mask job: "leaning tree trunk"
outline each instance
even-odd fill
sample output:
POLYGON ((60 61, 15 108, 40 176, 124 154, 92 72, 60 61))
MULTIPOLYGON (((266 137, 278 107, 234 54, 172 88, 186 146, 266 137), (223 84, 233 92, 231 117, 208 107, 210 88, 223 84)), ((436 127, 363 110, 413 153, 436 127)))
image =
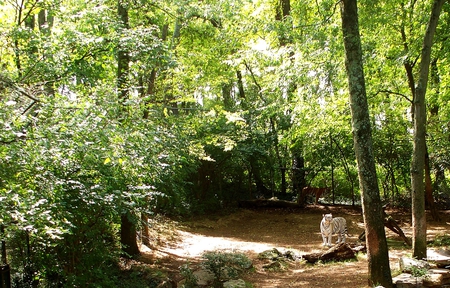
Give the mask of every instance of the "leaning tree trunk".
POLYGON ((437 25, 441 9, 445 0, 435 0, 433 4, 432 11, 423 42, 420 67, 419 76, 415 90, 415 94, 413 106, 414 110, 414 129, 413 154, 411 164, 412 211, 413 237, 413 257, 420 259, 426 258, 426 226, 424 184, 424 173, 426 150, 426 111, 425 96, 427 87, 429 70, 431 59, 431 49, 434 35, 437 25))
POLYGON ((357 5, 356 0, 342 0, 341 7, 342 26, 346 59, 345 63, 347 72, 351 107, 354 148, 358 166, 358 172, 360 184, 364 223, 365 223, 367 254, 368 256, 369 286, 380 285, 387 288, 393 286, 390 270, 387 244, 383 222, 383 213, 379 191, 373 153, 371 130, 362 59, 361 41, 359 31, 357 5))

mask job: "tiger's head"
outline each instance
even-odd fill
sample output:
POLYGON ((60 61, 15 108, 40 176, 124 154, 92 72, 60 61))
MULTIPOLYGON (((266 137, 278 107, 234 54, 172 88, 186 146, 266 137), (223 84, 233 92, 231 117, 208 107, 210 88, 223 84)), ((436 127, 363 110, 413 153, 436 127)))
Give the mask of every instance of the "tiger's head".
POLYGON ((327 225, 331 224, 333 218, 331 213, 329 214, 323 214, 323 219, 322 221, 327 225))

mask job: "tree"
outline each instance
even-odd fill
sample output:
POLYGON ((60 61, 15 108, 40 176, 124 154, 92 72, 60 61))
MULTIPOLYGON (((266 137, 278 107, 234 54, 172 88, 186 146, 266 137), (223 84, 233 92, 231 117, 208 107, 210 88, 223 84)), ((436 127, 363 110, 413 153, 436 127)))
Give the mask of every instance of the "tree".
MULTIPOLYGON (((130 59, 128 48, 124 44, 122 39, 129 28, 129 22, 128 9, 123 1, 124 0, 117 0, 117 11, 121 28, 121 30, 118 47, 117 58, 118 65, 117 68, 117 84, 119 96, 119 104, 122 105, 122 108, 126 108, 126 100, 127 102, 129 92, 128 83, 130 59)), ((136 237, 136 224, 134 223, 133 214, 125 208, 121 215, 121 224, 120 237, 122 246, 126 256, 130 256, 132 257, 139 254, 139 250, 136 237)), ((122 109, 122 115, 119 116, 126 118, 127 113, 127 109, 122 109)))
POLYGON ((440 13, 445 0, 434 0, 430 18, 424 38, 422 48, 420 69, 418 82, 415 88, 415 94, 413 106, 414 112, 414 117, 413 154, 411 164, 412 209, 413 213, 412 221, 413 227, 413 256, 419 259, 426 258, 426 230, 424 173, 426 152, 426 111, 425 96, 428 82, 429 70, 431 59, 431 49, 440 13))
POLYGON ((358 19, 357 0, 343 0, 341 4, 342 27, 346 58, 345 64, 348 77, 353 134, 355 154, 357 161, 360 185, 363 214, 365 226, 368 258, 369 274, 369 286, 380 284, 385 287, 392 287, 392 281, 390 270, 387 244, 383 222, 383 212, 379 192, 372 145, 371 126, 366 93, 358 19))

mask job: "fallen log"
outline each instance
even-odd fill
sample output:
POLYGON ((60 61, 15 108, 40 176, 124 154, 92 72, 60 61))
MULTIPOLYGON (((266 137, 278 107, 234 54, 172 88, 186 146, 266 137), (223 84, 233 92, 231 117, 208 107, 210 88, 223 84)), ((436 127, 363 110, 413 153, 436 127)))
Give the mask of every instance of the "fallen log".
POLYGON ((295 202, 288 201, 275 199, 256 199, 254 200, 243 200, 238 202, 238 206, 242 208, 303 208, 303 205, 298 204, 295 202))
POLYGON ((341 261, 356 258, 356 252, 351 247, 348 243, 341 243, 337 245, 322 253, 315 253, 303 255, 302 256, 307 262, 313 264, 319 261, 327 262, 332 261, 341 261))
MULTIPOLYGON (((387 207, 383 207, 384 223, 385 228, 386 227, 401 237, 405 243, 409 246, 411 246, 411 240, 408 238, 406 236, 395 220, 394 220, 392 216, 388 215, 384 210, 387 207)), ((359 236, 359 240, 364 241, 365 239, 365 231, 363 231, 359 236)))

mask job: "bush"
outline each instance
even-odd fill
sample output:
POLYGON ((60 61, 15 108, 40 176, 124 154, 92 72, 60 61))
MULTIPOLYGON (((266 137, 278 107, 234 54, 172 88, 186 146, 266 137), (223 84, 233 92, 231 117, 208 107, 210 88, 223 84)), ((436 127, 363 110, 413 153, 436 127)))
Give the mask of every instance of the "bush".
POLYGON ((215 278, 215 284, 219 283, 224 280, 229 279, 236 279, 243 270, 251 267, 252 263, 247 256, 242 253, 233 253, 221 251, 207 251, 202 256, 207 260, 202 263, 203 268, 210 270, 214 274, 215 278))

